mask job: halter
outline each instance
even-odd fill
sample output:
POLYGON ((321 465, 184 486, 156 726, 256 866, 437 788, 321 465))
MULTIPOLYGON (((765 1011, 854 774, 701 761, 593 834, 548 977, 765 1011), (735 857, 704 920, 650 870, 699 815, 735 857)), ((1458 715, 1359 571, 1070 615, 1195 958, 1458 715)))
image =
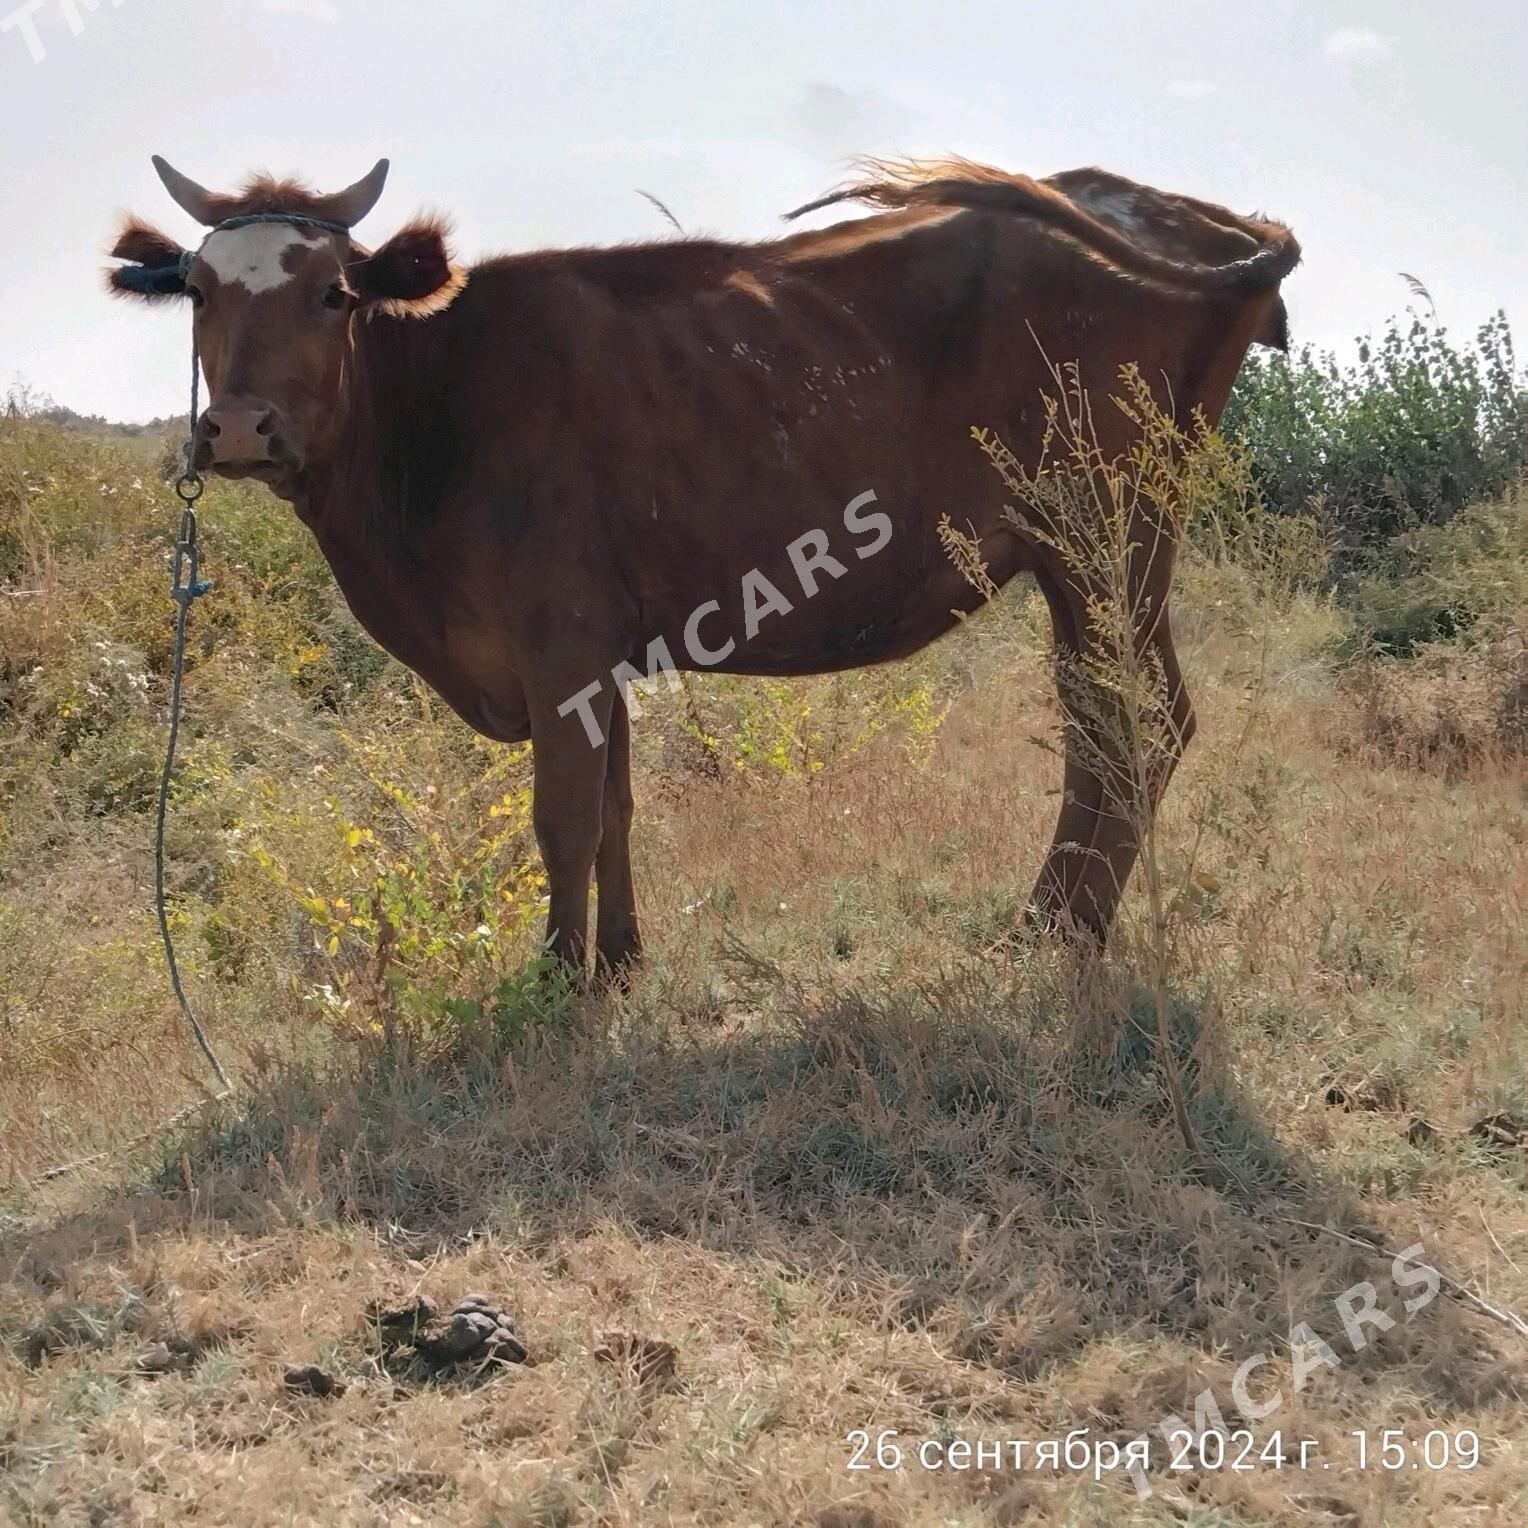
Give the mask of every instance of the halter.
POLYGON ((346 225, 333 221, 296 213, 265 212, 240 215, 225 220, 213 226, 203 240, 215 233, 261 223, 284 223, 301 227, 312 227, 347 236, 352 230, 346 225))
POLYGON ((283 224, 299 228, 311 228, 349 237, 352 231, 348 226, 334 221, 297 213, 264 212, 238 215, 211 226, 196 249, 183 251, 176 263, 162 266, 130 264, 117 268, 115 279, 121 287, 145 296, 175 296, 184 290, 185 276, 210 237, 217 233, 260 224, 283 224))

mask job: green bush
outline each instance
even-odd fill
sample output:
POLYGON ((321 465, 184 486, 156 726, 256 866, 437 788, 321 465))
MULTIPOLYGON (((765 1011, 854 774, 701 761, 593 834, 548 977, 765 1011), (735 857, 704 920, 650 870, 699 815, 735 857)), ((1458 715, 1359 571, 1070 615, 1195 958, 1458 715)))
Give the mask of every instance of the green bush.
POLYGON ((1408 530, 1446 523, 1474 502, 1498 498, 1521 479, 1528 464, 1528 387, 1516 361, 1507 319, 1499 313, 1480 328, 1471 344, 1455 344, 1441 327, 1414 318, 1392 320, 1381 339, 1361 342, 1356 362, 1341 366, 1333 355, 1305 348, 1288 357, 1265 351, 1249 356, 1224 415, 1221 429, 1250 448, 1263 502, 1282 514, 1317 511, 1340 552, 1334 571, 1343 575, 1363 566, 1366 553, 1408 530))

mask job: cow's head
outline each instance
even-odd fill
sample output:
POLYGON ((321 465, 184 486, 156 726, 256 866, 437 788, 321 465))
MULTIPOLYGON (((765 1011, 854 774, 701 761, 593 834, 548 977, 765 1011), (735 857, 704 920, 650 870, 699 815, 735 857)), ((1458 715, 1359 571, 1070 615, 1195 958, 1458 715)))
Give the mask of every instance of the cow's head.
POLYGON ((304 470, 331 456, 347 421, 354 325, 374 315, 425 316, 446 307, 463 285, 466 273, 452 262, 439 221, 421 220, 409 225, 373 253, 354 242, 349 230, 375 206, 387 177, 387 159, 345 191, 321 197, 297 182, 258 177, 235 195, 214 195, 155 156, 154 166, 176 203, 210 231, 193 252, 134 218, 127 221, 112 248, 112 257, 132 263, 109 272, 111 291, 149 301, 184 299, 193 303, 195 336, 211 398, 195 433, 195 464, 230 477, 257 477, 291 498, 304 470))

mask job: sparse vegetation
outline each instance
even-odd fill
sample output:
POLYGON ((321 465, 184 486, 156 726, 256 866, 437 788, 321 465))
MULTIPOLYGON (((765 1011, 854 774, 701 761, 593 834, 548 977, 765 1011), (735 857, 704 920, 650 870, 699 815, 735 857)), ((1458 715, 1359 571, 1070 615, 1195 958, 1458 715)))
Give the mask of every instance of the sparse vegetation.
POLYGON ((1507 685, 1525 619, 1521 497, 1493 482, 1470 508, 1375 536, 1373 557, 1334 594, 1307 519, 1263 515, 1264 461, 1211 438, 1172 469, 1197 505, 1178 582, 1177 638, 1201 722, 1105 959, 1024 932, 1021 906, 1055 817, 1057 727, 1041 605, 1017 586, 953 638, 895 670, 783 685, 707 679, 649 701, 636 731, 641 889, 651 962, 626 997, 594 999, 537 979, 541 876, 526 821, 527 758, 481 741, 357 633, 299 524, 260 492, 213 485, 201 518, 213 594, 194 611, 187 729, 172 811, 171 880, 183 968, 240 1088, 169 1137, 153 1128, 205 1084, 167 995, 149 904, 151 815, 169 658, 165 561, 176 516, 140 449, 17 416, 0 425, 0 1516, 19 1521, 240 1521, 987 1523, 1518 1523, 1528 1517, 1528 1351, 1513 1333, 1446 1295, 1408 1315, 1380 1259, 1300 1221, 1426 1254, 1499 1307, 1528 1311, 1528 1089, 1523 733, 1507 685), (1193 1470, 1141 1503, 1127 1480, 1038 1471, 848 1471, 853 1428, 946 1440, 1131 1439, 1213 1388, 1232 1427, 1231 1377, 1259 1350, 1288 1381, 1291 1326, 1305 1319, 1343 1354, 1253 1430, 1316 1440, 1326 1469, 1193 1470), (369 1304, 481 1289, 506 1309, 533 1362, 485 1375, 417 1372, 380 1360, 369 1304), (1372 1459, 1384 1428, 1478 1432, 1477 1469, 1382 1471, 1372 1459), (1353 1356, 1332 1300, 1365 1279, 1397 1324, 1353 1356), (101 1163, 55 1179, 49 1166, 102 1149, 101 1163), (315 1368, 341 1382, 327 1394, 286 1381, 315 1368), (1165 1082, 1175 1072, 1191 1132, 1179 1130, 1165 1082), (1352 1429, 1370 1432, 1370 1468, 1357 1468, 1352 1429))

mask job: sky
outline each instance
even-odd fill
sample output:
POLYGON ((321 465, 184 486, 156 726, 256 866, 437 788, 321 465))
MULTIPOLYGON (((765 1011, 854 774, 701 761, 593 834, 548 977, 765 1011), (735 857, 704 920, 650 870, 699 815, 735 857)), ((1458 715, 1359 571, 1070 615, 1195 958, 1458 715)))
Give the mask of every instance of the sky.
POLYGON ((1291 224, 1306 258, 1284 289, 1297 341, 1342 348, 1415 302, 1398 272, 1423 280, 1445 325, 1465 335, 1500 306, 1528 337, 1528 13, 1518 0, 1317 4, 1310 0, 1179 0, 1167 7, 1099 0, 905 0, 660 4, 639 0, 0 0, 0 395, 15 382, 83 412, 137 420, 185 410, 190 316, 180 304, 149 310, 107 298, 100 277, 115 220, 131 209, 188 242, 196 230, 164 193, 148 162, 155 151, 210 188, 227 189, 255 168, 301 173, 326 191, 349 184, 385 154, 394 164, 385 197, 357 235, 374 245, 421 207, 450 214, 462 256, 666 236, 669 228, 638 190, 660 197, 688 232, 757 239, 780 231, 779 214, 841 180, 850 155, 959 153, 1036 175, 1091 164, 1291 224))

